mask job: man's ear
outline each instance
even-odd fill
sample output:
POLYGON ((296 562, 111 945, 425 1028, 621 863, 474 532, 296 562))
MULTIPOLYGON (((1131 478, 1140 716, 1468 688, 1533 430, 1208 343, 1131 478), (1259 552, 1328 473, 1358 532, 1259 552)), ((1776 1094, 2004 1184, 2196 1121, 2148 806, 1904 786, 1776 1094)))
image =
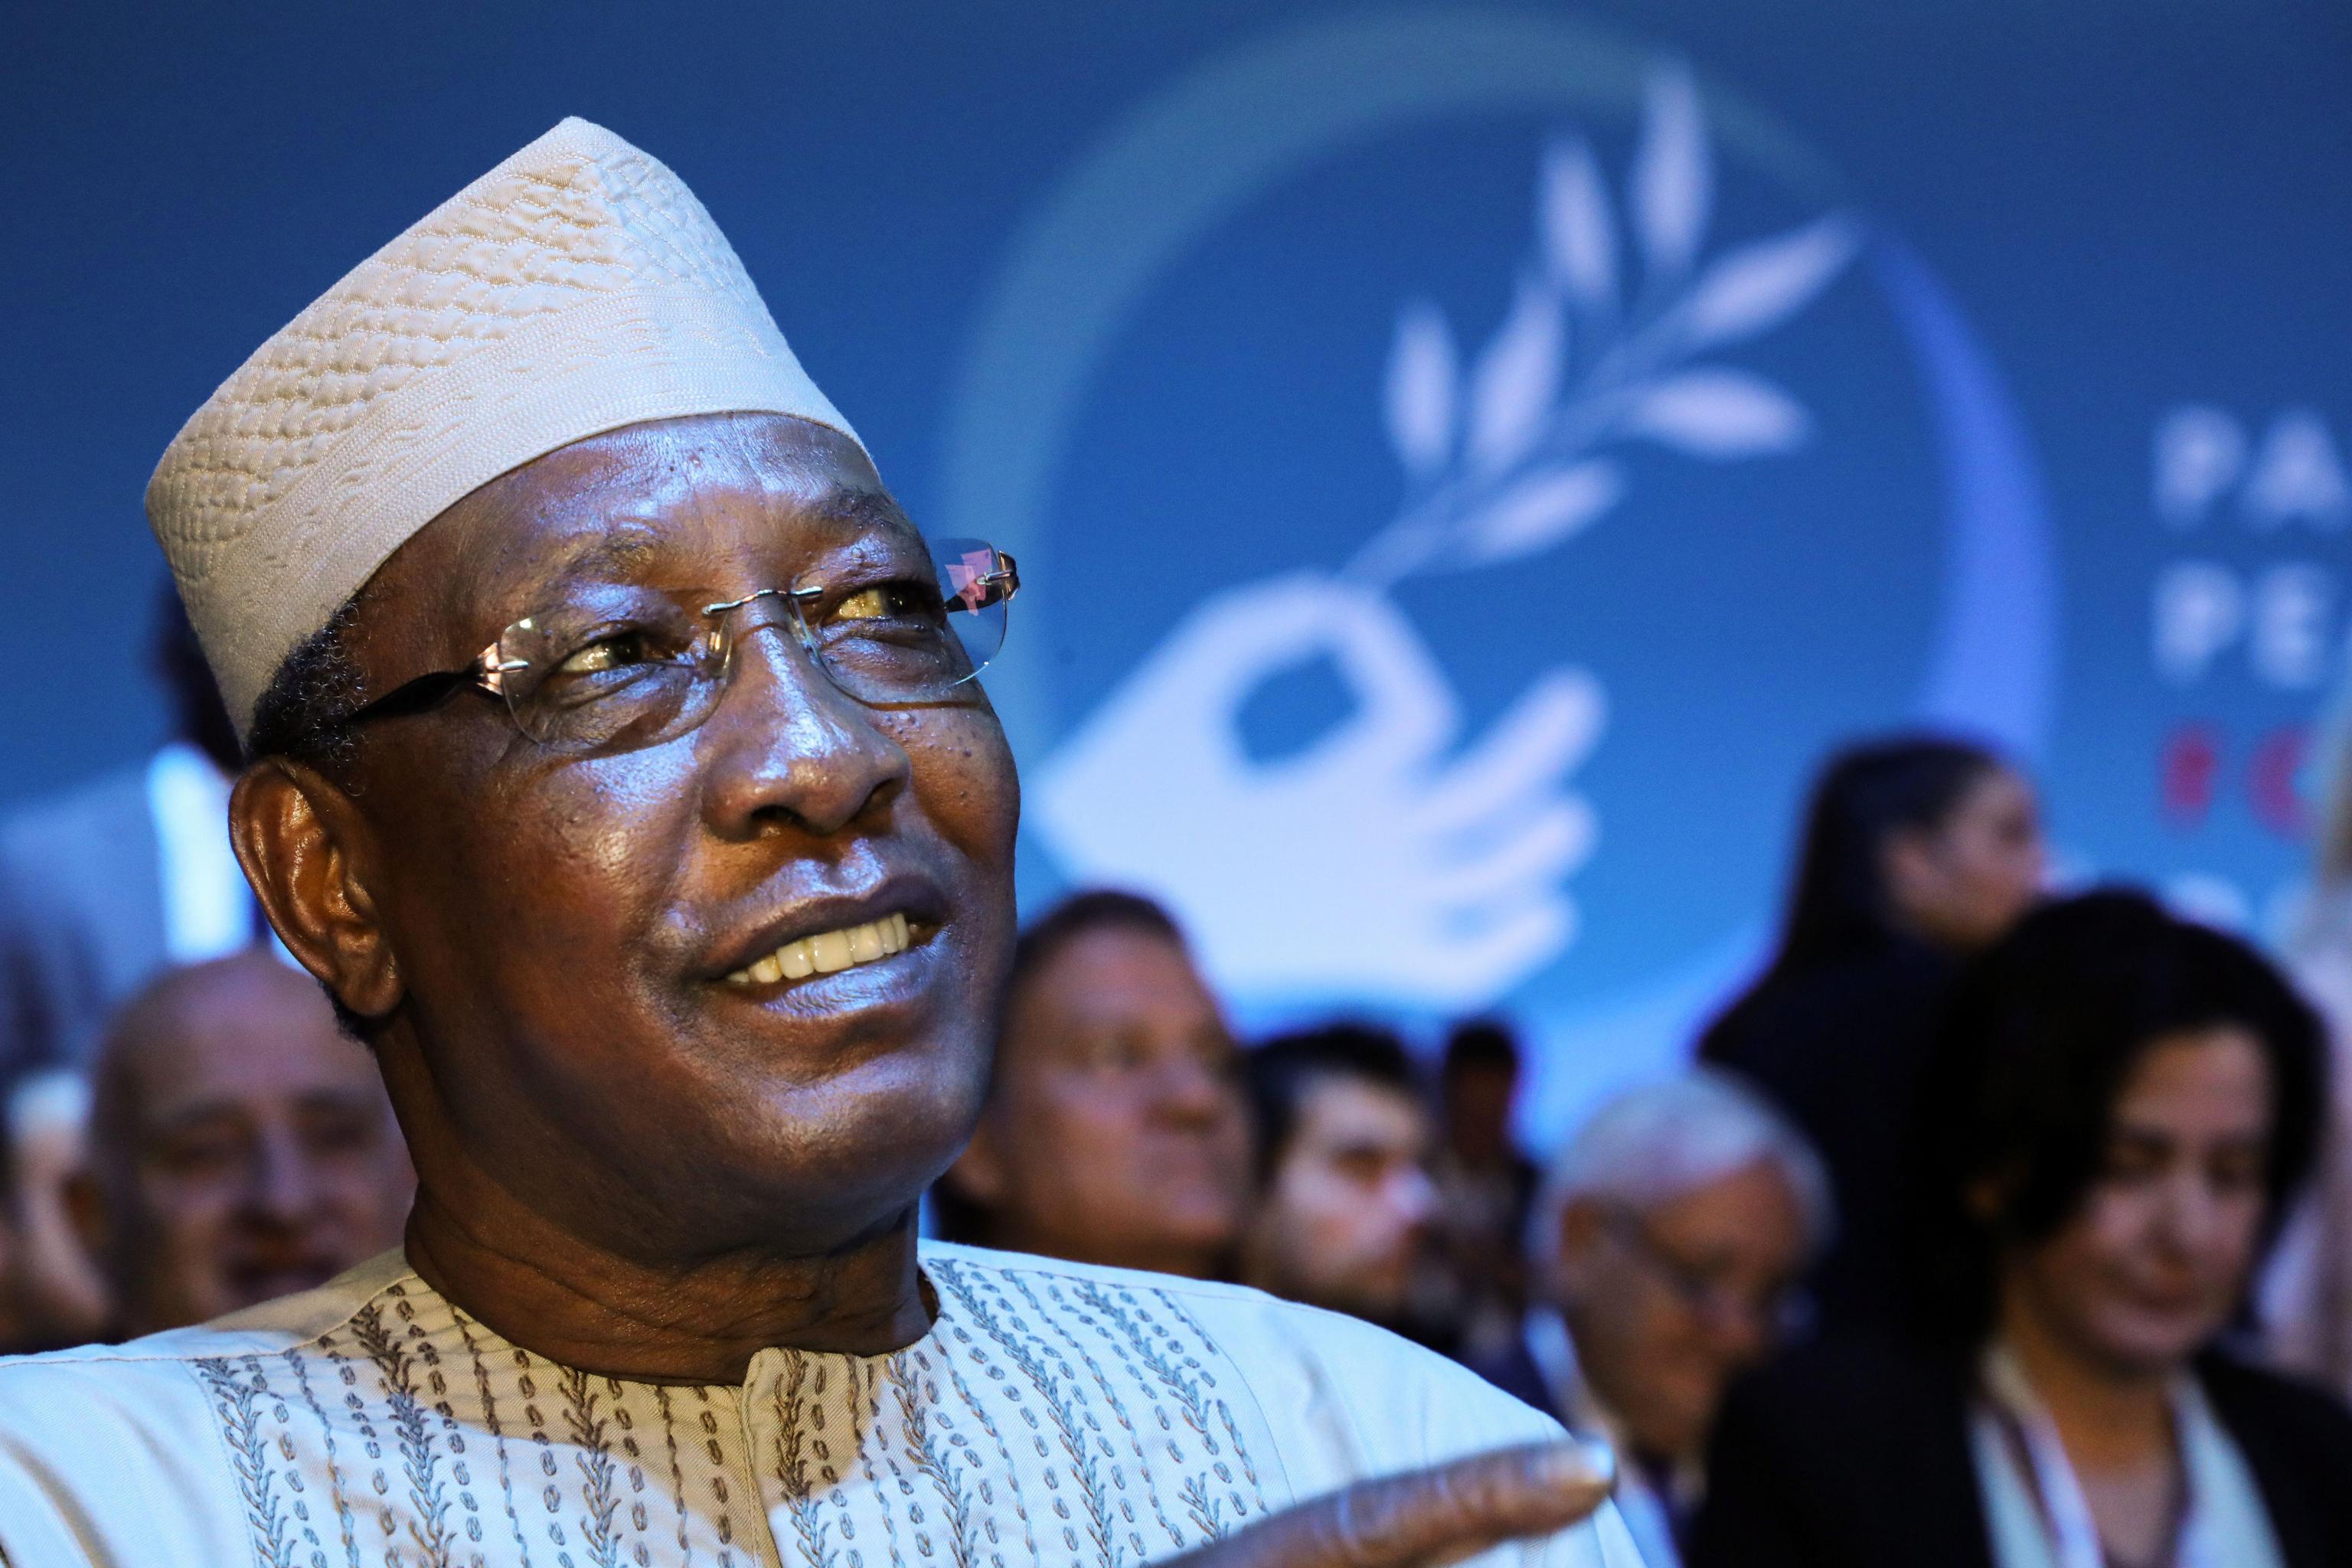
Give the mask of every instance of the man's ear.
POLYGON ((250 766, 238 779, 230 796, 230 827, 235 852, 273 928, 290 953, 355 1014, 373 1018, 390 1012, 403 995, 397 963, 380 924, 369 883, 376 859, 372 831, 346 794, 313 770, 283 759, 269 758, 250 766))
POLYGON ((1580 1256, 1589 1251, 1607 1227, 1607 1215, 1601 1204, 1591 1197, 1577 1197, 1562 1205, 1559 1221, 1559 1243, 1561 1256, 1580 1256))
POLYGON ((1554 1268, 1556 1277, 1570 1289, 1581 1292, 1593 1270, 1596 1247, 1608 1232, 1608 1215, 1602 1204, 1592 1197, 1577 1197, 1562 1205, 1558 1220, 1558 1248, 1554 1268))

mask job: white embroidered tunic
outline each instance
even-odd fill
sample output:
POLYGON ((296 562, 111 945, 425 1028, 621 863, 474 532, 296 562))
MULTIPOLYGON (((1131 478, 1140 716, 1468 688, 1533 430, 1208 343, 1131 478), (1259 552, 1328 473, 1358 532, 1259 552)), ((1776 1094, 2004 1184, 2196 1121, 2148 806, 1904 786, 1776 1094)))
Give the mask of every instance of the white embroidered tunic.
MULTIPOLYGON (((1363 1323, 1229 1287, 926 1242, 920 1257, 939 1312, 926 1337, 887 1356, 762 1351, 740 1386, 664 1386, 590 1375, 515 1347, 454 1307, 390 1254, 323 1288, 204 1328, 0 1363, 0 1561, 14 1568, 1024 1568, 1138 1564, 1166 1558, 1342 1483, 1557 1432, 1551 1422, 1450 1363, 1363 1323)), ((1552 1541, 1492 1553, 1485 1563, 1640 1568, 1622 1525, 1609 1510, 1552 1541)))

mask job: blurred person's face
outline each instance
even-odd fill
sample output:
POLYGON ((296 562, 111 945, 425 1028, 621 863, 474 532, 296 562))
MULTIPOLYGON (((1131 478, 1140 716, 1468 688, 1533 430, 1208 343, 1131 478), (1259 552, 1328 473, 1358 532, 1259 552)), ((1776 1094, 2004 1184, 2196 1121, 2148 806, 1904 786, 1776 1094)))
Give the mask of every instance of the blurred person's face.
POLYGON ((2126 1079, 2112 1119, 2099 1170, 2079 1213, 2046 1242, 2007 1257, 2001 1274, 2003 1331, 2123 1377, 2161 1376, 2176 1371, 2228 1323, 2249 1284, 2265 1215, 2264 1171, 2272 1124, 2270 1073, 2258 1039, 2240 1026, 2227 1026, 2164 1038, 2148 1048, 2126 1079))
POLYGON ((123 1328, 141 1333, 205 1321, 278 1296, 316 1287, 363 1259, 397 1245, 415 1181, 375 1067, 365 1049, 341 1034, 314 983, 263 957, 239 971, 190 993, 130 1048, 121 1126, 107 1130, 115 1144, 92 1150, 97 1179, 80 1201, 100 1255, 110 1260, 123 1328))
POLYGON ((1379 1321, 1393 1321, 1402 1315, 1420 1251, 1435 1207, 1435 1192, 1425 1169, 1433 1136, 1428 1115, 1418 1100, 1378 1082, 1326 1073, 1307 1082, 1289 1140, 1274 1167, 1251 1227, 1248 1249, 1248 1282, 1286 1298, 1379 1321))
POLYGON ((1807 1254, 1806 1223, 1799 1197, 1776 1165, 1760 1160, 1641 1212, 1621 1204, 1589 1197, 1568 1205, 1549 1292, 1569 1324, 1583 1373, 1639 1448, 1651 1455, 1677 1458, 1701 1449, 1729 1380, 1774 1348, 1789 1293, 1807 1254))
POLYGON ((53 1344, 82 1342, 101 1331, 111 1310, 110 1290, 75 1223, 69 1196, 76 1175, 86 1165, 89 1146, 88 1094, 79 1078, 54 1070, 20 1083, 9 1106, 12 1142, 6 1223, 15 1229, 15 1254, 9 1288, 23 1320, 21 1329, 34 1341, 53 1344))
POLYGON ((1929 831, 1897 834, 1888 847, 1886 874, 1896 917, 1927 941, 1957 952, 1972 952, 1990 945, 2034 904, 2041 894, 2047 868, 2038 805, 2030 784, 2009 769, 1988 770, 1966 789, 1943 819, 1929 831))
POLYGON ((1105 926, 1070 938, 1017 987, 1003 1021, 994 1088, 978 1132, 949 1180, 989 1213, 991 1240, 1009 1247, 1081 1261, 1202 1276, 1217 1268, 1236 1241, 1246 1189, 1250 1154, 1247 1113, 1237 1082, 1238 1052, 1214 1000, 1182 948, 1155 933, 1105 926))

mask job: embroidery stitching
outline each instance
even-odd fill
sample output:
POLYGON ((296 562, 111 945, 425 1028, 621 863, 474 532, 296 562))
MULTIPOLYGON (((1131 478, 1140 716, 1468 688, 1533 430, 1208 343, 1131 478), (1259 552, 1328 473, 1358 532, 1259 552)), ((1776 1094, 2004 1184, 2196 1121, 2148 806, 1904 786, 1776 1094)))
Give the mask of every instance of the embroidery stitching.
POLYGON ((383 1290, 299 1351, 188 1361, 221 1433, 221 1455, 261 1568, 1125 1568, 1222 1536, 1266 1508, 1251 1435, 1264 1430, 1244 1382, 1180 1301, 1149 1286, 936 1256, 924 1260, 938 1310, 930 1335, 887 1357, 768 1352, 757 1391, 633 1384, 534 1359, 410 1280, 383 1290), (759 1410, 758 1431, 746 1425, 745 1398, 759 1410))
MULTIPOLYGON (((965 1278, 961 1267, 950 1264, 934 1270, 948 1282, 975 1322, 1004 1350, 1045 1399, 1065 1452, 1071 1460, 1087 1515, 1087 1531, 1103 1560, 1113 1568, 1118 1568, 1125 1559, 1111 1520, 1110 1503, 1084 1427, 1094 1427, 1104 1448, 1108 1448, 1081 1396, 1072 1397, 1037 1353, 1043 1345, 1027 1335, 1024 1322, 1009 1329, 981 1299, 978 1289, 965 1278)), ((1066 1528, 1065 1543, 1074 1552, 1078 1547, 1074 1534, 1066 1528)))
POLYGON ((394 1428, 399 1435, 403 1468, 416 1510, 408 1521, 409 1535, 437 1568, 448 1564, 448 1539, 444 1517, 449 1506, 438 1474, 439 1456, 435 1453, 424 1407, 415 1395, 407 1354, 385 1323, 374 1301, 360 1308, 352 1321, 353 1332, 383 1375, 394 1428))
POLYGON ((237 1379, 226 1358, 199 1358, 194 1364, 214 1397, 230 1450, 257 1549, 267 1553, 270 1568, 293 1568, 293 1543, 285 1538, 281 1506, 266 1447, 259 1436, 258 1389, 237 1379))

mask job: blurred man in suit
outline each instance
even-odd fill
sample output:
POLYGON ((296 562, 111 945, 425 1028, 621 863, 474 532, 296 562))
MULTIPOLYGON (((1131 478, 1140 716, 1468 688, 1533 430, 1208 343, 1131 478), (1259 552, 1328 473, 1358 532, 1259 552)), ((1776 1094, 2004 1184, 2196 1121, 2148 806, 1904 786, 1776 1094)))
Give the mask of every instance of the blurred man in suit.
POLYGON ((1524 1246, 1528 1216, 1542 1172, 1520 1149, 1511 1127, 1521 1078, 1521 1052, 1512 1027, 1496 1018, 1465 1020, 1449 1031, 1438 1081, 1441 1140, 1431 1169, 1440 1202, 1435 1247, 1415 1288, 1415 1316, 1458 1325, 1457 1354, 1465 1359, 1500 1353, 1516 1339, 1527 1301, 1524 1246))
POLYGON ((1475 1365, 1492 1380, 1582 1434, 1608 1437, 1621 1456, 1620 1506, 1650 1568, 1675 1568, 1683 1527, 1704 1485, 1697 1460, 1730 1380, 1775 1348, 1790 1315, 1793 1284, 1831 1230, 1829 1187, 1820 1161, 1799 1132, 1765 1101, 1727 1075, 1700 1069, 1624 1093, 1593 1115, 1559 1156, 1536 1203, 1529 1240, 1535 1296, 1519 1344, 1507 1355, 1475 1365))
POLYGON ((1244 1241, 1244 1280, 1276 1295, 1405 1329, 1412 1285, 1436 1210, 1436 1193, 1427 1170, 1435 1131, 1409 1055, 1393 1034, 1366 1026, 1345 1024, 1276 1037, 1248 1054, 1244 1068, 1258 1122, 1260 1196, 1244 1241))

